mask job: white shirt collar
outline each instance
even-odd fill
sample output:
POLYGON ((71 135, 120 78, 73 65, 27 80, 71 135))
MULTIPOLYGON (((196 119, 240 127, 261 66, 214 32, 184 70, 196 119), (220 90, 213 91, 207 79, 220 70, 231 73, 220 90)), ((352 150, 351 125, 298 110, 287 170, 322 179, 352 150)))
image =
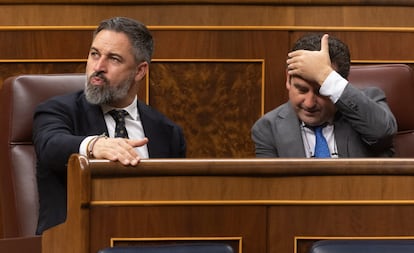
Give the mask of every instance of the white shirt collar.
POLYGON ((104 114, 105 114, 114 109, 118 110, 122 109, 127 111, 129 115, 130 116, 135 120, 139 120, 139 117, 137 105, 137 97, 136 95, 132 103, 126 107, 124 108, 117 108, 106 105, 101 105, 102 110, 104 114))

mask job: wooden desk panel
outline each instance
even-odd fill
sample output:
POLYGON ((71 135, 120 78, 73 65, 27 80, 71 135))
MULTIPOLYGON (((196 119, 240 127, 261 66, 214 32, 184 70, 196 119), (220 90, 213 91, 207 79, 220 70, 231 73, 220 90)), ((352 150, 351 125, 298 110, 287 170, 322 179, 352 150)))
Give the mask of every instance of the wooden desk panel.
POLYGON ((164 238, 184 238, 196 240, 203 238, 241 238, 240 253, 275 253, 306 252, 308 245, 304 243, 295 248, 295 236, 309 236, 314 238, 332 236, 409 236, 414 234, 413 224, 414 212, 414 159, 331 159, 327 160, 307 159, 178 159, 144 160, 135 168, 101 160, 90 160, 74 154, 69 162, 68 187, 68 217, 66 223, 46 231, 43 236, 43 252, 94 252, 111 244, 111 238, 122 238, 140 241, 164 238))
MULTIPOLYGON (((269 252, 273 253, 282 252, 294 252, 295 241, 295 237, 309 237, 313 238, 336 237, 370 237, 374 238, 393 237, 405 237, 414 235, 414 204, 405 205, 393 204, 372 204, 368 203, 350 204, 345 203, 341 204, 336 203, 328 204, 277 206, 272 206, 269 211, 268 229, 269 228, 268 238, 281 238, 278 241, 269 245, 269 252)), ((297 253, 307 253, 310 245, 306 245, 307 240, 298 240, 297 253)))
MULTIPOLYGON (((229 241, 237 253, 238 240, 229 240, 228 238, 239 238, 242 242, 244 252, 266 252, 266 207, 244 206, 226 206, 214 205, 210 206, 196 205, 166 205, 162 206, 144 205, 138 206, 103 206, 91 208, 91 216, 95 218, 91 222, 91 252, 96 252, 101 248, 110 246, 111 239, 118 238, 125 240, 129 240, 129 245, 138 245, 156 243, 163 240, 168 241, 172 238, 184 238, 188 241, 229 241)), ((174 239, 173 243, 178 243, 174 239)), ((114 245, 119 245, 115 241, 114 245)))
POLYGON ((414 177, 403 175, 349 175, 345 176, 333 175, 321 176, 305 175, 279 176, 275 177, 270 175, 244 176, 235 174, 231 176, 222 175, 212 176, 158 176, 132 177, 121 180, 117 178, 95 179, 92 183, 92 203, 101 205, 106 202, 117 201, 130 201, 139 200, 139 202, 157 203, 163 201, 182 201, 205 202, 217 201, 226 202, 252 202, 259 201, 264 204, 274 202, 316 201, 367 200, 411 200, 414 195, 414 177), (112 189, 129 189, 124 192, 115 191, 112 189))

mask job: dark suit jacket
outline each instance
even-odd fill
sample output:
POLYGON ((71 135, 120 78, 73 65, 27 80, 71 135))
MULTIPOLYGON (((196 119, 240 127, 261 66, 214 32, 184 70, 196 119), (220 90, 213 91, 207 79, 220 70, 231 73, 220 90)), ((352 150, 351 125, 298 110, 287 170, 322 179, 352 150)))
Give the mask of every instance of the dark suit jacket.
MULTIPOLYGON (((66 217, 66 179, 67 175, 66 166, 68 159, 71 154, 79 152, 79 147, 84 138, 93 135, 100 135, 107 132, 106 124, 100 106, 92 105, 86 101, 83 91, 53 98, 39 105, 34 113, 33 139, 37 156, 37 179, 40 203, 39 217, 37 234, 41 234, 46 229, 65 221, 66 217)), ((182 129, 160 113, 142 102, 138 102, 138 109, 145 133, 149 140, 147 145, 150 158, 185 158, 186 145, 182 129)))
MULTIPOLYGON (((397 130, 396 120, 386 102, 386 98, 384 92, 378 88, 374 87, 367 88, 361 91, 349 84, 336 104, 338 110, 335 116, 334 123, 334 133, 339 158, 358 157, 388 157, 394 154, 392 139, 397 130)), ((252 138, 255 143, 257 157, 271 157, 302 158, 306 157, 301 132, 301 124, 290 102, 288 102, 267 113, 254 124, 252 128, 252 138)))

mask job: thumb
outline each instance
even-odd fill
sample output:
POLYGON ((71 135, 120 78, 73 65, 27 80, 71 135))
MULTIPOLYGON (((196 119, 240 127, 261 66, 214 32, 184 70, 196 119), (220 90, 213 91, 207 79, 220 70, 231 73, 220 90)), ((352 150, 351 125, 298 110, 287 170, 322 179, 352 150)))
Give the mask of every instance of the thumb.
POLYGON ((325 52, 329 54, 329 44, 328 40, 329 36, 328 34, 324 34, 322 38, 321 39, 321 50, 319 51, 325 52))
POLYGON ((142 139, 127 139, 127 141, 131 146, 135 147, 139 147, 144 145, 148 143, 148 138, 144 138, 142 139))

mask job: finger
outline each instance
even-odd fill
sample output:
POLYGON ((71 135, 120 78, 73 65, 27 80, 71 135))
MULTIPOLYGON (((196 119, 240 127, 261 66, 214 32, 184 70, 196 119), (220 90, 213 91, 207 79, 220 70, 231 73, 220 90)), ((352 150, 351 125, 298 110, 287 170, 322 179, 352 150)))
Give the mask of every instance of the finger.
POLYGON ((301 50, 303 49, 300 50, 292 51, 288 53, 288 57, 291 58, 301 55, 305 50, 301 50))
POLYGON ((130 144, 125 138, 123 141, 118 143, 119 145, 118 153, 119 159, 123 164, 129 164, 136 165, 140 158, 139 155, 135 149, 134 146, 130 145, 130 144))
MULTIPOLYGON (((107 159, 111 161, 118 161, 122 163, 123 165, 127 165, 131 162, 129 161, 136 159, 135 155, 131 155, 124 146, 120 143, 114 143, 112 147, 102 150, 101 153, 102 158, 107 159)), ((130 147, 130 146, 125 143, 124 145, 130 147)))
POLYGON ((288 58, 286 61, 287 64, 292 64, 294 61, 294 59, 292 58, 288 58))
POLYGON ((298 75, 296 70, 292 69, 288 70, 287 72, 289 76, 293 76, 298 75))
POLYGON ((327 52, 329 55, 329 39, 328 41, 329 36, 328 34, 324 34, 322 38, 321 39, 321 51, 323 52, 327 52))
POLYGON ((129 139, 128 138, 127 143, 130 145, 134 147, 139 147, 144 145, 148 143, 149 140, 146 137, 142 139, 129 139))
POLYGON ((298 59, 296 58, 290 58, 286 61, 287 67, 288 70, 292 70, 296 68, 298 64, 298 59))
MULTIPOLYGON (((100 141, 95 144, 94 152, 95 158, 102 158, 107 159, 113 161, 118 161, 125 165, 135 165, 139 162, 140 158, 138 154, 132 145, 128 143, 128 139, 118 138, 105 138, 107 139, 97 140, 100 141)), ((139 144, 149 142, 146 138, 138 141, 139 144)))

